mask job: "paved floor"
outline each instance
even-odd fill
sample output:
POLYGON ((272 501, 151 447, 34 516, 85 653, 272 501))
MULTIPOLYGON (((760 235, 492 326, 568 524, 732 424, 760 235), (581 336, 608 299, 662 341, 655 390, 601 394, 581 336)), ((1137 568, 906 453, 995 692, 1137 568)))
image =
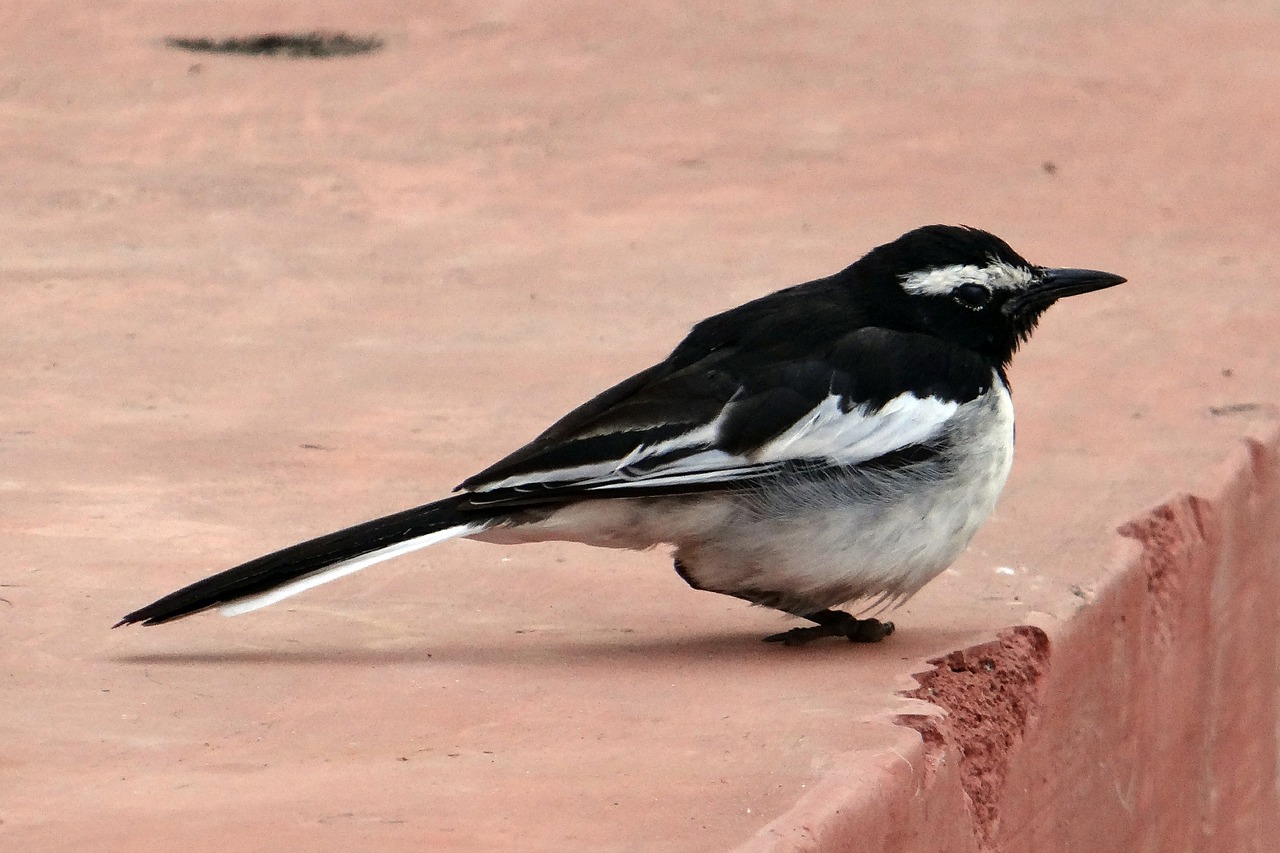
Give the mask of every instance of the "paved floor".
POLYGON ((146 849, 718 850, 746 840, 835 771, 849 777, 919 742, 892 717, 918 705, 898 696, 930 657, 986 640, 1007 625, 1062 626, 1113 566, 1118 523, 1212 471, 1251 421, 1276 418, 1280 182, 1279 19, 1270 4, 927 3, 906 7, 758 2, 708 12, 665 0, 639 4, 192 3, 119 0, 108 5, 12 0, 0 16, 0 483, 7 558, 0 567, 0 833, 22 849, 146 849), (1054 309, 1014 369, 1020 456, 997 515, 958 565, 894 615, 901 631, 880 647, 772 648, 757 638, 786 625, 772 614, 685 588, 663 554, 451 543, 237 620, 205 615, 163 629, 107 631, 119 615, 179 585, 279 545, 438 496, 598 389, 660 357, 695 319, 781 286, 826 274, 912 226, 955 221, 992 229, 1037 263, 1115 270, 1131 284, 1054 309), (382 34, 387 46, 374 55, 314 62, 202 55, 167 48, 163 38, 320 28, 382 34))

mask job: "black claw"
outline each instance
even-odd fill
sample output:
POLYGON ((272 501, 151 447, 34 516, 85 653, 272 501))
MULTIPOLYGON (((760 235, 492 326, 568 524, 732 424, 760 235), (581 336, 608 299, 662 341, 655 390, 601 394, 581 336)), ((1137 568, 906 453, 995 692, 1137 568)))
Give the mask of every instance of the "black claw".
POLYGON ((894 623, 890 621, 882 622, 876 619, 855 620, 856 624, 850 632, 845 634, 850 642, 859 642, 870 643, 879 642, 893 633, 895 629, 894 623))
POLYGON ((815 626, 794 628, 787 631, 765 637, 763 641, 778 643, 788 646, 802 645, 817 639, 828 637, 845 637, 849 642, 862 643, 878 642, 893 633, 895 627, 892 622, 882 622, 876 619, 858 619, 841 611, 827 610, 804 616, 817 623, 815 626))

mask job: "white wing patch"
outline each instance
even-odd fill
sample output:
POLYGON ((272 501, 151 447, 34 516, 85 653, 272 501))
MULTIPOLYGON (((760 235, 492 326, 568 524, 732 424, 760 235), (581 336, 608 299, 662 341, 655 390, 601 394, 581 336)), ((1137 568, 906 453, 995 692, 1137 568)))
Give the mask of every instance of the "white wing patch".
POLYGON ((791 461, 815 460, 837 465, 857 465, 893 451, 940 437, 961 404, 932 397, 921 398, 907 392, 874 409, 863 405, 843 412, 839 395, 828 396, 793 425, 752 454, 738 455, 715 448, 720 429, 732 402, 713 421, 674 438, 638 447, 622 459, 516 475, 485 485, 477 494, 508 488, 535 487, 542 484, 614 491, 732 481, 765 473, 791 461), (666 464, 638 469, 634 466, 680 450, 693 451, 666 464))
POLYGON ((841 410, 839 397, 830 395, 794 426, 762 447, 756 458, 763 462, 809 459, 824 459, 838 465, 852 465, 867 461, 902 448, 939 437, 947 420, 959 409, 959 403, 940 400, 932 397, 920 398, 908 392, 894 398, 875 411, 859 405, 847 413, 841 410))
POLYGON ((962 284, 979 284, 991 290, 1023 290, 1029 285, 1034 275, 1031 270, 992 259, 988 266, 981 267, 973 265, 954 265, 910 273, 901 278, 903 290, 914 295, 948 295, 962 284))

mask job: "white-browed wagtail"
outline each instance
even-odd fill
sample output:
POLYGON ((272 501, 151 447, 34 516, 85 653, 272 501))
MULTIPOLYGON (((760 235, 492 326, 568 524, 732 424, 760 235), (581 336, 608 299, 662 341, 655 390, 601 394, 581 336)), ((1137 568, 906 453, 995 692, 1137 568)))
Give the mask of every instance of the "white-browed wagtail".
POLYGON ((831 276, 773 293, 700 322, 666 359, 609 389, 562 418, 533 441, 463 482, 450 497, 284 548, 180 589, 124 617, 120 623, 162 624, 216 606, 228 615, 247 612, 393 557, 456 537, 506 544, 562 539, 618 549, 672 545, 676 570, 689 585, 780 610, 814 623, 766 638, 792 644, 828 635, 873 642, 892 632, 893 624, 832 609, 849 602, 890 603, 904 600, 955 561, 992 510, 1010 472, 1014 443, 1014 415, 1006 371, 1015 352, 1055 300, 1120 284, 1124 278, 1106 272, 1033 266, 998 238, 979 229, 937 225, 915 229, 831 276))

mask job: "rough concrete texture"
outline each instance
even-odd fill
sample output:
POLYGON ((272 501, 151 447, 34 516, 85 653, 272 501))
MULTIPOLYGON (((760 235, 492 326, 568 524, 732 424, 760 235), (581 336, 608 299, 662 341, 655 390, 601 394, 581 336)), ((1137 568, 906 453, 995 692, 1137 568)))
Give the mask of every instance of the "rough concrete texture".
POLYGON ((0 282, 0 484, 7 557, 1 569, 0 847, 18 850, 888 850, 1268 850, 1276 834, 1277 534, 1278 206, 1280 17, 1269 3, 751 3, 715 8, 670 2, 419 4, 10 0, 0 11, 0 282), (652 362, 705 314, 840 267, 871 246, 927 221, 988 227, 1036 262, 1115 270, 1129 285, 1055 308, 1013 370, 1020 436, 1014 476, 995 516, 963 559, 894 615, 900 631, 879 647, 774 648, 757 638, 786 624, 769 613, 683 587, 662 554, 450 543, 234 621, 207 614, 163 629, 107 631, 121 614, 176 586, 279 545, 436 497, 604 385, 652 362), (382 52, 324 61, 183 54, 163 39, 319 29, 383 36, 382 52))

